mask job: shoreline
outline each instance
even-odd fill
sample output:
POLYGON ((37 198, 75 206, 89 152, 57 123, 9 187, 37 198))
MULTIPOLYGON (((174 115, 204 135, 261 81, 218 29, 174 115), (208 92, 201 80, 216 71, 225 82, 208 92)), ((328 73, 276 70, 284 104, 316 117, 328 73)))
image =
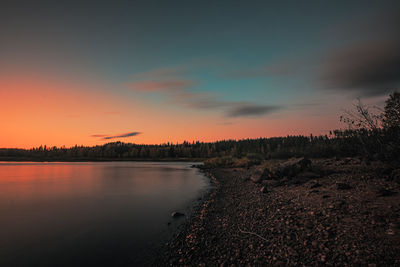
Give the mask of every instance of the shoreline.
POLYGON ((198 220, 203 220, 208 207, 211 203, 215 201, 215 197, 217 193, 219 186, 219 182, 216 178, 213 173, 213 169, 205 169, 196 167, 209 181, 210 184, 208 188, 193 206, 189 215, 181 225, 175 229, 173 233, 172 238, 160 247, 158 254, 154 261, 148 265, 155 266, 164 266, 168 265, 165 256, 171 252, 171 245, 176 242, 181 242, 185 239, 188 232, 196 225, 198 220))
POLYGON ((259 167, 245 168, 215 168, 204 171, 215 187, 195 210, 172 240, 165 245, 160 256, 155 262, 156 266, 229 265, 316 265, 357 264, 374 266, 379 265, 400 265, 400 186, 398 182, 392 181, 379 162, 368 165, 356 160, 342 159, 312 160, 314 164, 335 170, 320 177, 305 179, 300 183, 293 183, 271 180, 253 181, 252 177, 259 167))
POLYGON ((19 157, 15 158, 1 158, 0 156, 0 162, 43 162, 41 163, 50 162, 195 162, 197 163, 205 161, 201 158, 175 158, 155 159, 100 159, 91 158, 75 159, 62 159, 46 158, 42 159, 32 158, 23 158, 19 157))

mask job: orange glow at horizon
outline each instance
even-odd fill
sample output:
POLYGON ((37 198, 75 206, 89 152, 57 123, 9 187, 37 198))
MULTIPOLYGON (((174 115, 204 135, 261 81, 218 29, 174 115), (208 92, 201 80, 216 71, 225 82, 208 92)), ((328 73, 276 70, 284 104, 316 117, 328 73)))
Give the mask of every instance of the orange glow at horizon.
POLYGON ((211 142, 226 139, 237 139, 292 135, 297 134, 312 134, 326 133, 335 123, 336 118, 322 120, 318 117, 305 119, 298 115, 256 118, 227 118, 215 113, 204 111, 185 110, 166 104, 153 103, 133 96, 129 98, 116 94, 100 81, 93 83, 78 82, 65 79, 35 75, 20 74, 0 76, 0 95, 1 103, 0 122, 1 126, 0 139, 0 148, 30 148, 42 145, 52 146, 97 145, 115 141, 130 142, 141 144, 157 144, 170 142, 197 141, 211 142), (100 137, 92 137, 92 135, 117 135, 129 132, 139 132, 143 133, 133 137, 104 140, 100 137), (328 130, 324 132, 320 131, 322 124, 328 130))

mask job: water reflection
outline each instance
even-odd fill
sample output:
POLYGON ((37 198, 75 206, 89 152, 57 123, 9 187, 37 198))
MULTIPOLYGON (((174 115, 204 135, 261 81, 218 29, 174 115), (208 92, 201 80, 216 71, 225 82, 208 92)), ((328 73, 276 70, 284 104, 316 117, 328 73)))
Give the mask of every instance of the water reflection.
POLYGON ((207 180, 195 169, 190 168, 191 163, 104 162, 106 163, 0 163, 0 266, 51 266, 102 265, 125 266, 145 259, 143 252, 149 252, 154 246, 149 244, 157 243, 170 232, 167 225, 172 211, 184 209, 198 197, 208 185, 207 180))

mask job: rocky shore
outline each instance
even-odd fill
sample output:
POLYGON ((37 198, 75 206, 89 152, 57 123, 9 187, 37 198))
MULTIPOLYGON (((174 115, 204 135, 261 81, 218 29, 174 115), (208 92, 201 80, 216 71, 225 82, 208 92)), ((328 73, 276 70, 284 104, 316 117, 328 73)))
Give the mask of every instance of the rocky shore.
POLYGON ((270 265, 355 265, 378 266, 400 266, 400 180, 397 171, 378 162, 363 162, 357 159, 324 159, 300 163, 298 169, 287 171, 274 166, 284 166, 284 163, 275 162, 249 168, 214 168, 207 171, 215 184, 215 188, 187 222, 181 232, 176 235, 172 241, 166 244, 165 250, 156 261, 157 266, 217 266, 270 265), (302 170, 304 164, 310 166, 302 170))

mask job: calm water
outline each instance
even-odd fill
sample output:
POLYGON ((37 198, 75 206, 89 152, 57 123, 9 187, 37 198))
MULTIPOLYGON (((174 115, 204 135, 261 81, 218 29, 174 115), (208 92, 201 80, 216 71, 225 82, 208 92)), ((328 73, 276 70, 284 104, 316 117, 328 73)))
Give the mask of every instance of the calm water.
POLYGON ((0 266, 123 266, 147 263, 149 259, 157 255, 157 247, 166 240, 184 219, 172 219, 171 213, 178 210, 187 213, 196 201, 206 190, 209 186, 208 180, 196 169, 190 167, 191 163, 117 162, 104 162, 100 163, 0 163, 0 266))

